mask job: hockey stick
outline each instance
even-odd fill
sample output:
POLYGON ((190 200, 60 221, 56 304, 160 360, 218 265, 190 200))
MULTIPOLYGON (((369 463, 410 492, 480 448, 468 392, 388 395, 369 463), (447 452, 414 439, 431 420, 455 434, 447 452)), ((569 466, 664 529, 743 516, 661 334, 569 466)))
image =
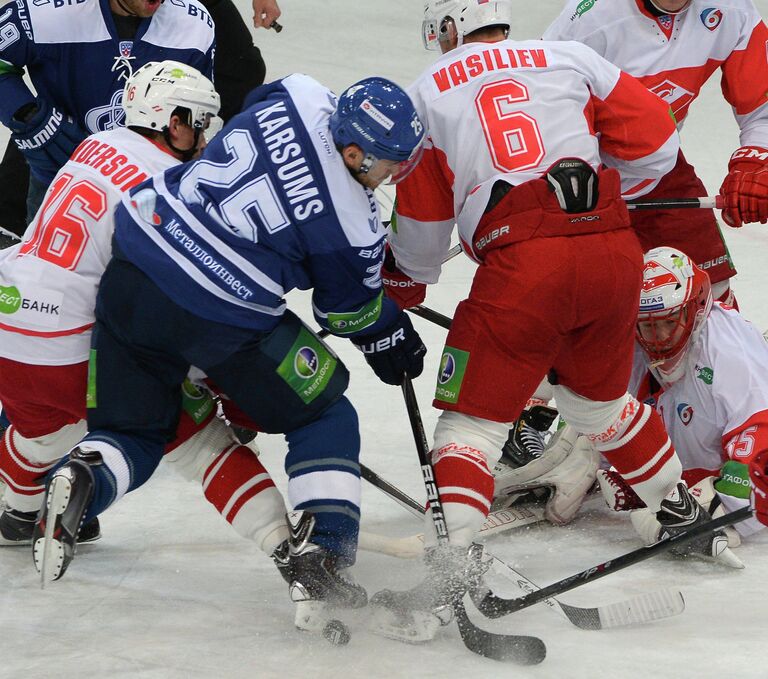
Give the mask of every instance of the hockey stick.
MULTIPOLYGON (((461 598, 457 598, 452 602, 462 640, 467 648, 478 655, 501 661, 511 661, 528 665, 537 664, 543 661, 546 655, 546 647, 541 639, 531 636, 495 634, 477 627, 468 617, 461 598)), ((431 514, 439 545, 448 543, 449 537, 433 467, 429 458, 429 448, 410 376, 403 377, 402 389, 421 468, 431 514)))
POLYGON ((639 200, 626 201, 628 210, 648 210, 671 209, 697 208, 704 209, 724 209, 723 196, 718 195, 695 198, 680 198, 639 200))
POLYGON ((750 507, 743 508, 695 526, 689 530, 663 539, 653 545, 639 548, 616 558, 604 562, 518 598, 507 599, 488 593, 483 600, 477 604, 483 614, 491 618, 498 618, 518 611, 540 602, 549 597, 560 594, 670 550, 716 530, 722 527, 735 524, 752 516, 752 511, 750 507))
MULTIPOLYGON (((385 554, 396 558, 409 559, 423 556, 424 538, 423 534, 416 534, 400 538, 396 538, 362 530, 359 535, 358 548, 363 550, 385 554)), ((544 521, 544 512, 543 507, 531 504, 516 506, 511 508, 490 513, 478 533, 478 537, 484 538, 511 530, 544 521)))
MULTIPOLYGON (((559 614, 581 629, 593 630, 644 623, 681 614, 685 607, 682 593, 674 590, 663 590, 630 598, 616 603, 593 607, 581 607, 567 604, 554 597, 547 598, 543 601, 550 609, 559 614)), ((410 558, 416 547, 413 538, 395 539, 368 533, 361 533, 361 548, 384 553, 403 558, 410 558)), ((361 465, 362 477, 407 509, 410 513, 422 517, 425 509, 415 500, 365 466, 361 465)), ((513 581, 522 590, 529 593, 542 589, 524 574, 486 550, 486 554, 493 558, 496 572, 513 581)), ((524 510, 541 511, 535 507, 511 508, 507 512, 524 510)), ((504 512, 490 513, 481 533, 494 515, 504 512)), ((423 549, 423 543, 418 545, 419 555, 423 549)), ((489 531, 484 534, 489 535, 493 531, 489 531)))

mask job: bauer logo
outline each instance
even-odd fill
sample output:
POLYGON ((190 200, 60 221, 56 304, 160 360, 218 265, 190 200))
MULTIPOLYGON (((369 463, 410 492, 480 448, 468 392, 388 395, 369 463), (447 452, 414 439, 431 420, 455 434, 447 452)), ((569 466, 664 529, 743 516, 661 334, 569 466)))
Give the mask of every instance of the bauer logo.
POLYGON ((682 403, 677 406, 677 412, 680 419, 684 426, 688 426, 692 420, 694 412, 692 407, 688 404, 682 403))
POLYGON ((721 10, 713 8, 708 8, 701 12, 700 17, 703 24, 708 30, 713 31, 719 26, 723 18, 723 15, 721 10))
POLYGON ((318 357, 314 350, 309 347, 305 346, 298 350, 294 362, 294 368, 297 375, 305 379, 312 377, 317 372, 318 364, 318 357))

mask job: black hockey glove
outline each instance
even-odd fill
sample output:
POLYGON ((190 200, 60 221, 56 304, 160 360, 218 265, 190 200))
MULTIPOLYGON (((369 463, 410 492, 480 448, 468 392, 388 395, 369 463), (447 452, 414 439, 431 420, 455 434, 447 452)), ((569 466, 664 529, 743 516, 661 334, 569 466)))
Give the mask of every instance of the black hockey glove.
POLYGON ((69 159, 74 149, 88 135, 75 121, 72 117, 63 113, 44 100, 38 97, 35 102, 25 106, 15 113, 10 125, 12 139, 27 159, 32 174, 41 181, 50 182, 58 171, 69 159))
POLYGON ((418 377, 423 372, 423 364, 426 348, 418 334, 413 327, 411 321, 404 312, 400 312, 394 323, 377 334, 352 338, 352 342, 365 354, 365 358, 375 373, 385 384, 400 385, 406 373, 413 378, 418 377))

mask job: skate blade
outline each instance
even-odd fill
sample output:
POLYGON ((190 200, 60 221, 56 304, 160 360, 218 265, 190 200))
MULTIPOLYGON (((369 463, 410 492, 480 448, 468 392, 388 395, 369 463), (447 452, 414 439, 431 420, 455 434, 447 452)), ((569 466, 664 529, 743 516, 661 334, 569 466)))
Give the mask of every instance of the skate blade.
POLYGON ((434 639, 438 631, 444 624, 436 615, 426 611, 410 611, 404 615, 385 608, 373 606, 368 621, 368 630, 376 635, 410 644, 419 644, 428 642, 434 639))
POLYGON ((322 633, 326 625, 332 617, 327 602, 318 600, 305 600, 296 602, 296 609, 294 621, 295 627, 301 631, 313 633, 322 633))
POLYGON ((62 571, 64 560, 64 546, 62 542, 53 538, 60 517, 68 506, 72 488, 70 480, 63 476, 54 475, 47 498, 46 507, 46 523, 44 537, 37 540, 34 546, 34 558, 35 564, 40 574, 41 589, 45 588, 47 582, 58 579, 62 571))

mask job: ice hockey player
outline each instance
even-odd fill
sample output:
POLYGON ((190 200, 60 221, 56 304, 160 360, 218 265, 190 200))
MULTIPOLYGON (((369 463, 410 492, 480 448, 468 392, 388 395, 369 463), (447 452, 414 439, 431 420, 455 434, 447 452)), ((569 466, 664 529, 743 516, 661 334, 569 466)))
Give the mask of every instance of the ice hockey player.
MULTIPOLYGON (((691 494, 715 516, 750 504, 749 466, 768 450, 768 345, 759 330, 732 308, 713 301, 708 276, 683 251, 661 246, 646 253, 637 321, 637 341, 641 350, 636 351, 630 391, 660 414, 685 470, 683 476, 691 490, 691 494)), ((632 510, 632 522, 647 545, 657 541, 664 530, 655 517, 614 471, 599 471, 598 476, 603 492, 610 505, 617 510, 632 510)), ((763 526, 751 518, 726 531, 731 548, 763 526)))
MULTIPOLYGON (((11 139, 26 157, 31 173, 27 198, 27 224, 35 214, 48 184, 79 143, 90 134, 124 125, 121 99, 125 81, 137 68, 148 62, 172 59, 190 65, 212 79, 214 47, 214 26, 209 14, 196 0, 181 2, 162 2, 158 0, 81 0, 77 2, 43 2, 20 0, 4 6, 0 28, 3 37, 0 41, 0 121, 11 130, 11 139), (38 96, 33 94, 23 79, 25 70, 38 96)), ((8 227, 0 212, 0 226, 8 227)))
MULTIPOLYGON (((569 3, 543 36, 548 40, 577 40, 590 46, 605 58, 636 77, 670 105, 680 128, 701 87, 719 66, 722 71, 722 89, 733 110, 741 132, 741 147, 732 156, 728 175, 721 188, 726 207, 722 217, 733 227, 746 222, 765 222, 768 217, 768 173, 762 172, 768 165, 768 135, 765 125, 768 115, 764 94, 768 87, 764 53, 768 30, 750 0, 726 6, 687 0, 624 0, 608 3, 573 1, 569 3)), ((729 280, 736 272, 712 210, 684 212, 680 210, 631 212, 630 216, 644 251, 660 245, 671 245, 689 253, 711 278, 714 298, 736 306, 729 280)), ((501 459, 494 470, 498 487, 504 477, 517 478, 521 461, 539 458, 544 447, 544 435, 557 411, 550 407, 551 389, 543 382, 512 429, 501 459)), ((676 165, 644 199, 707 196, 706 189, 680 151, 676 165)))
POLYGON ((293 75, 255 90, 243 110, 218 134, 197 162, 165 171, 132 190, 117 211, 113 253, 98 291, 89 391, 88 434, 70 453, 70 460, 53 473, 47 489, 48 505, 36 527, 35 558, 45 577, 60 578, 73 557, 78 527, 148 480, 162 456, 163 445, 173 434, 179 410, 178 393, 191 364, 202 370, 265 433, 285 433, 288 446, 286 461, 292 537, 287 562, 293 600, 356 607, 366 604, 366 592, 343 572, 355 559, 360 504, 359 431, 356 411, 344 395, 349 373, 333 351, 287 308, 283 297, 291 288, 312 289, 314 314, 323 327, 356 343, 379 378, 391 385, 421 373, 425 348, 407 317, 382 292, 380 272, 385 235, 372 189, 390 177, 403 175, 420 150, 425 132, 409 98, 396 84, 382 78, 368 78, 353 85, 338 98, 308 76, 293 75), (55 557, 41 560, 47 549, 55 557))
MULTIPOLYGON (((626 393, 632 364, 636 301, 642 281, 642 252, 631 228, 622 194, 639 195, 675 165, 679 139, 667 106, 638 82, 583 45, 537 41, 514 42, 505 39, 515 11, 509 1, 445 0, 427 3, 423 31, 425 45, 439 47, 443 54, 408 90, 429 131, 423 160, 397 190, 397 230, 389 240, 396 264, 403 274, 420 283, 435 283, 456 222, 465 252, 479 262, 469 297, 457 306, 442 358, 434 405, 442 410, 434 436, 432 459, 451 543, 437 546, 430 516, 425 525, 427 579, 410 592, 379 592, 371 602, 395 613, 384 620, 384 632, 405 638, 413 631, 405 611, 447 604, 475 585, 483 569, 467 553, 493 499, 494 483, 489 468, 499 457, 509 429, 544 376, 549 372, 560 412, 576 431, 583 433, 618 470, 670 533, 677 533, 708 518, 680 480, 681 465, 657 412, 626 393)), ((723 533, 698 541, 692 549, 712 554, 727 548, 723 533)))
MULTIPOLYGON (((125 192, 147 177, 194 155, 204 146, 204 132, 219 109, 219 98, 210 81, 195 69, 176 61, 146 64, 127 81, 124 102, 128 127, 88 136, 56 176, 36 220, 30 227, 21 244, 0 253, 0 302, 4 317, 0 330, 0 399, 13 423, 0 440, 0 477, 7 483, 0 520, 0 545, 31 544, 34 522, 44 495, 44 476, 85 433, 87 372, 96 290, 110 254, 114 209, 125 192)), ((212 399, 187 383, 179 397, 184 406, 177 439, 168 446, 167 460, 175 461, 177 470, 203 484, 205 496, 235 529, 270 554, 288 537, 282 498, 253 451, 238 445, 229 429, 217 417, 212 399)), ((82 526, 80 541, 93 540, 100 534, 97 518, 82 526)))
MULTIPOLYGON (((701 89, 717 69, 721 69, 721 88, 740 128, 740 147, 731 156, 728 174, 719 190, 726 200, 722 218, 731 226, 768 220, 768 106, 765 95, 768 90, 768 70, 765 66, 768 29, 751 0, 736 0, 726 3, 697 0, 614 0, 610 2, 588 2, 568 0, 560 15, 544 33, 544 40, 575 40, 588 45, 608 60, 637 78, 670 106, 677 122, 681 126, 701 89)), ((631 218, 644 251, 660 246, 678 248, 685 252, 709 275, 714 299, 734 305, 729 279, 736 273, 713 212, 709 210, 683 211, 633 211, 631 218)), ((708 192, 680 151, 675 167, 645 198, 706 196, 708 192)))

